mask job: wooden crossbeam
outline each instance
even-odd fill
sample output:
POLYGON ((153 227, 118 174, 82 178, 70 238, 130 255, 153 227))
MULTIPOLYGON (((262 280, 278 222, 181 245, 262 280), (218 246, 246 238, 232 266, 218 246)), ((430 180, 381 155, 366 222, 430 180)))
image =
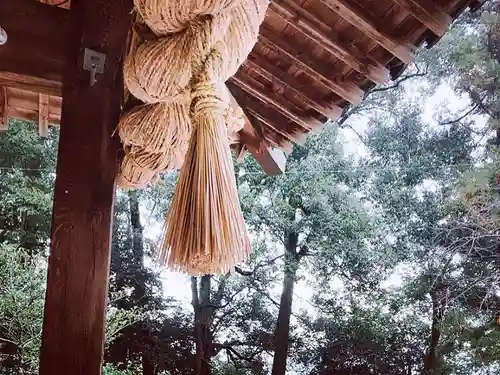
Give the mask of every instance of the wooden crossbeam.
POLYGON ((62 96, 62 81, 50 80, 31 76, 8 72, 0 71, 0 86, 4 86, 12 88, 16 88, 28 91, 40 93, 55 96, 62 96))
POLYGON ((133 0, 86 0, 71 2, 69 38, 72 42, 67 58, 64 80, 61 126, 56 175, 47 286, 40 363, 40 375, 70 374, 75 375, 101 375, 104 346, 104 332, 110 257, 110 238, 114 200, 114 182, 119 162, 120 143, 112 135, 117 126, 121 110, 124 84, 120 74, 128 32, 131 28, 133 0), (90 73, 82 68, 84 48, 97 50, 106 55, 105 69, 94 86, 90 87, 90 73))
POLYGON ((341 59, 344 63, 362 74, 375 83, 382 84, 389 80, 389 70, 384 66, 375 60, 363 54, 353 45, 344 42, 338 38, 332 28, 311 15, 295 2, 287 0, 274 0, 269 7, 292 27, 303 33, 319 45, 320 45, 337 58, 341 59), (322 30, 328 30, 328 34, 322 30))
POLYGON ((359 87, 352 83, 333 78, 329 78, 329 69, 318 62, 313 62, 305 54, 298 51, 283 38, 274 34, 274 33, 265 27, 261 27, 261 31, 259 36, 259 40, 266 44, 279 53, 285 58, 296 65, 300 69, 317 81, 349 102, 353 104, 359 104, 362 100, 364 93, 359 87), (318 71, 313 68, 314 65, 318 71))
POLYGON ((300 126, 307 131, 311 131, 320 132, 324 127, 324 123, 316 119, 305 117, 296 110, 290 105, 285 104, 286 100, 280 95, 270 91, 266 92, 265 94, 257 88, 258 84, 252 77, 247 76, 243 78, 238 75, 231 78, 230 81, 235 83, 239 87, 262 102, 272 107, 286 117, 300 126))
POLYGON ((437 36, 442 37, 453 21, 452 17, 436 5, 434 0, 392 0, 395 2, 437 35, 437 36))
POLYGON ((271 82, 277 83, 282 85, 286 88, 291 90, 305 103, 310 107, 327 118, 332 120, 336 120, 341 117, 342 109, 340 107, 326 103, 320 104, 318 99, 312 99, 318 96, 317 93, 308 86, 302 84, 292 75, 288 74, 277 66, 271 63, 264 58, 259 57, 256 53, 252 52, 244 64, 246 68, 257 73, 271 82))
POLYGON ((341 17, 364 33, 406 64, 410 64, 414 59, 414 48, 410 43, 404 42, 398 42, 385 31, 384 32, 383 20, 378 20, 369 10, 353 1, 347 0, 320 0, 327 6, 334 11, 341 17))
POLYGON ((0 81, 13 78, 6 73, 14 73, 25 77, 21 83, 25 85, 29 77, 41 79, 44 84, 52 90, 55 87, 60 87, 70 45, 70 24, 69 11, 32 0, 0 0, 0 24, 9 36, 6 44, 0 47, 0 81))

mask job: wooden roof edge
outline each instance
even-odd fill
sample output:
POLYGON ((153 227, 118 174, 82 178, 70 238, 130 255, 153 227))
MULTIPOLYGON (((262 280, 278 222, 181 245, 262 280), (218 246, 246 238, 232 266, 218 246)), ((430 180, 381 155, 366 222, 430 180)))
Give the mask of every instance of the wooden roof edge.
MULTIPOLYGON (((486 0, 463 0, 448 13, 452 21, 450 25, 457 20, 457 19, 468 7, 471 12, 476 12, 483 6, 486 0)), ((427 31, 423 33, 422 37, 415 42, 416 48, 420 48, 425 44, 425 48, 432 48, 435 44, 441 40, 445 33, 437 33, 428 27, 428 25, 424 23, 427 28, 427 31)), ((395 80, 399 78, 413 61, 410 63, 406 63, 396 56, 387 65, 395 64, 390 70, 390 79, 395 80)), ((364 87, 360 88, 364 91, 368 90, 376 86, 378 84, 372 81, 367 83, 364 87)), ((296 135, 294 136, 300 138, 301 142, 296 144, 303 144, 310 131, 304 130, 304 135, 296 135)), ((417 1, 411 0, 393 0, 399 3, 410 2, 414 3, 417 1)), ((346 106, 350 106, 358 103, 349 102, 346 106)), ((334 3, 338 2, 335 0, 328 0, 334 3)), ((328 119, 331 120, 335 120, 339 118, 328 119)))

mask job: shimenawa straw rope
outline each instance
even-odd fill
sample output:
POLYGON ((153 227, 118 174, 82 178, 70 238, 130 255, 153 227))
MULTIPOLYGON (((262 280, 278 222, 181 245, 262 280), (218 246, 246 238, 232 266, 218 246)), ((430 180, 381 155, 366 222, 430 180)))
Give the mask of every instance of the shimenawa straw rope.
POLYGON ((228 136, 243 127, 243 114, 231 107, 225 83, 237 70, 247 57, 257 40, 259 27, 263 21, 269 0, 134 0, 138 21, 130 52, 124 65, 124 78, 129 92, 144 103, 123 115, 118 128, 126 153, 118 180, 119 185, 126 187, 142 187, 155 179, 158 172, 182 168, 171 208, 167 218, 159 258, 171 268, 191 274, 225 273, 236 263, 246 260, 251 247, 238 199, 228 136))

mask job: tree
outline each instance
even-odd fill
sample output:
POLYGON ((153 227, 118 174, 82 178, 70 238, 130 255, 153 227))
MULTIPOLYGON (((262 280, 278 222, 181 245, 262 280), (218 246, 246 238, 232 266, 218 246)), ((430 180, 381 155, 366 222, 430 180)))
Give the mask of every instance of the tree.
POLYGON ((317 277, 318 284, 328 285, 334 275, 348 279, 370 274, 374 262, 379 262, 376 256, 366 245, 365 241, 371 232, 373 224, 368 216, 362 213, 362 206, 352 189, 359 183, 357 176, 350 171, 351 167, 349 160, 343 159, 335 128, 332 128, 318 138, 311 137, 305 147, 295 147, 293 153, 287 158, 287 169, 284 175, 279 177, 268 177, 260 173, 254 163, 250 160, 238 170, 241 187, 241 197, 247 223, 255 234, 266 238, 263 251, 271 254, 275 261, 281 261, 283 281, 274 336, 274 353, 272 373, 276 375, 285 374, 289 346, 294 341, 290 334, 294 287, 298 278, 303 277, 300 273, 300 269, 317 277))
POLYGON ((24 121, 10 120, 8 132, 0 132, 0 186, 0 243, 13 243, 34 253, 46 252, 47 248, 47 241, 49 237, 56 152, 55 147, 57 143, 58 134, 55 130, 51 131, 47 139, 41 139, 34 125, 24 121))
POLYGON ((19 121, 9 121, 9 131, 0 133, 0 371, 9 374, 36 374, 38 367, 38 356, 43 316, 44 293, 46 260, 45 256, 49 237, 52 200, 53 173, 55 164, 55 148, 58 133, 53 129, 46 140, 39 138, 36 127, 30 123, 19 121))

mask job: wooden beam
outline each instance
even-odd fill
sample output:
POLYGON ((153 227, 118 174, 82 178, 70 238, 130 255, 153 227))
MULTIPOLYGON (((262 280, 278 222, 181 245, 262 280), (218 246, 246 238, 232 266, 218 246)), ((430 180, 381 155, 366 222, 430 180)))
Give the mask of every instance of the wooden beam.
POLYGON ((8 108, 7 95, 6 88, 4 87, 0 87, 0 131, 7 131, 8 129, 8 108))
MULTIPOLYGON (((6 92, 9 118, 15 118, 37 122, 39 118, 39 94, 35 92, 27 91, 10 87, 6 87, 6 92)), ((59 125, 60 122, 61 106, 62 101, 60 97, 49 96, 48 99, 49 106, 48 123, 52 125, 59 125)))
POLYGON ((454 19, 448 14, 442 10, 439 6, 435 4, 434 0, 393 0, 395 2, 437 35, 439 37, 443 36, 454 19))
POLYGON ((320 103, 320 99, 313 99, 319 95, 308 85, 301 84, 293 75, 288 74, 276 65, 271 63, 252 52, 248 58, 244 63, 245 67, 250 70, 255 72, 271 82, 279 84, 290 90, 306 104, 317 112, 329 119, 335 120, 341 117, 342 111, 340 107, 326 102, 320 103))
POLYGON ((49 126, 49 96, 46 94, 39 94, 38 122, 38 126, 39 136, 44 137, 48 137, 49 133, 48 124, 49 126))
POLYGON ((258 150, 255 152, 250 151, 254 157, 259 163, 267 174, 273 176, 279 175, 285 173, 286 163, 286 156, 283 151, 268 146, 263 150, 258 150))
MULTIPOLYGON (((237 158, 240 159, 244 156, 245 150, 248 150, 261 166, 268 175, 275 175, 282 174, 284 171, 286 160, 283 151, 272 149, 268 146, 264 144, 260 144, 256 147, 252 143, 243 144, 237 158)), ((247 135, 254 132, 252 124, 249 118, 245 114, 245 125, 243 130, 247 135)), ((241 107, 228 88, 229 97, 231 101, 231 105, 235 107, 241 107)))
POLYGON ((352 104, 359 104, 362 100, 364 93, 360 88, 351 82, 343 81, 337 78, 329 78, 331 70, 319 63, 313 61, 305 54, 300 52, 280 36, 276 35, 271 31, 265 27, 261 27, 261 31, 259 37, 261 41, 269 46, 314 79, 352 104))
POLYGON ((288 25, 303 33, 334 56, 340 59, 347 65, 359 72, 375 83, 382 84, 389 80, 389 70, 384 66, 375 60, 358 50, 354 45, 343 42, 332 28, 311 15, 295 2, 287 0, 274 0, 270 5, 270 9, 286 21, 288 25), (328 34, 322 30, 328 30, 328 34))
POLYGON ((367 8, 362 6, 351 0, 320 0, 327 6, 348 22, 357 28, 394 55, 406 64, 410 64, 414 59, 414 46, 406 42, 398 42, 385 31, 384 32, 383 21, 374 16, 367 8))
POLYGON ((72 2, 70 38, 73 42, 68 57, 64 79, 62 116, 55 186, 51 240, 40 364, 40 375, 70 374, 75 375, 100 375, 102 366, 105 316, 110 256, 110 245, 112 214, 114 199, 114 182, 118 166, 120 145, 117 139, 112 137, 120 116, 123 94, 122 63, 127 37, 131 24, 133 0, 87 0, 72 2), (89 72, 82 69, 84 48, 90 48, 106 54, 106 63, 104 72, 93 87, 89 87, 89 72))
POLYGON ((70 44, 69 36, 70 24, 69 11, 32 0, 0 0, 0 24, 8 35, 8 42, 0 47, 0 71, 34 77, 53 82, 50 85, 56 85, 62 81, 63 72, 70 44))
POLYGON ((294 129, 294 130, 288 128, 284 129, 283 126, 286 125, 288 119, 280 113, 275 111, 269 107, 264 106, 262 102, 253 98, 231 81, 228 81, 226 84, 233 96, 243 109, 243 110, 248 112, 262 122, 286 139, 299 145, 303 145, 306 140, 306 135, 304 132, 300 132, 294 129))
POLYGON ((0 71, 0 86, 4 86, 14 88, 55 96, 62 96, 62 81, 49 80, 41 78, 14 73, 0 71))
POLYGON ((282 96, 270 90, 266 93, 261 92, 257 87, 258 83, 255 79, 247 75, 243 78, 239 75, 236 75, 229 80, 234 83, 239 87, 256 98, 272 107, 286 117, 307 131, 320 132, 324 127, 324 122, 322 122, 303 113, 302 114, 295 110, 293 104, 289 103, 288 105, 285 104, 282 96))

